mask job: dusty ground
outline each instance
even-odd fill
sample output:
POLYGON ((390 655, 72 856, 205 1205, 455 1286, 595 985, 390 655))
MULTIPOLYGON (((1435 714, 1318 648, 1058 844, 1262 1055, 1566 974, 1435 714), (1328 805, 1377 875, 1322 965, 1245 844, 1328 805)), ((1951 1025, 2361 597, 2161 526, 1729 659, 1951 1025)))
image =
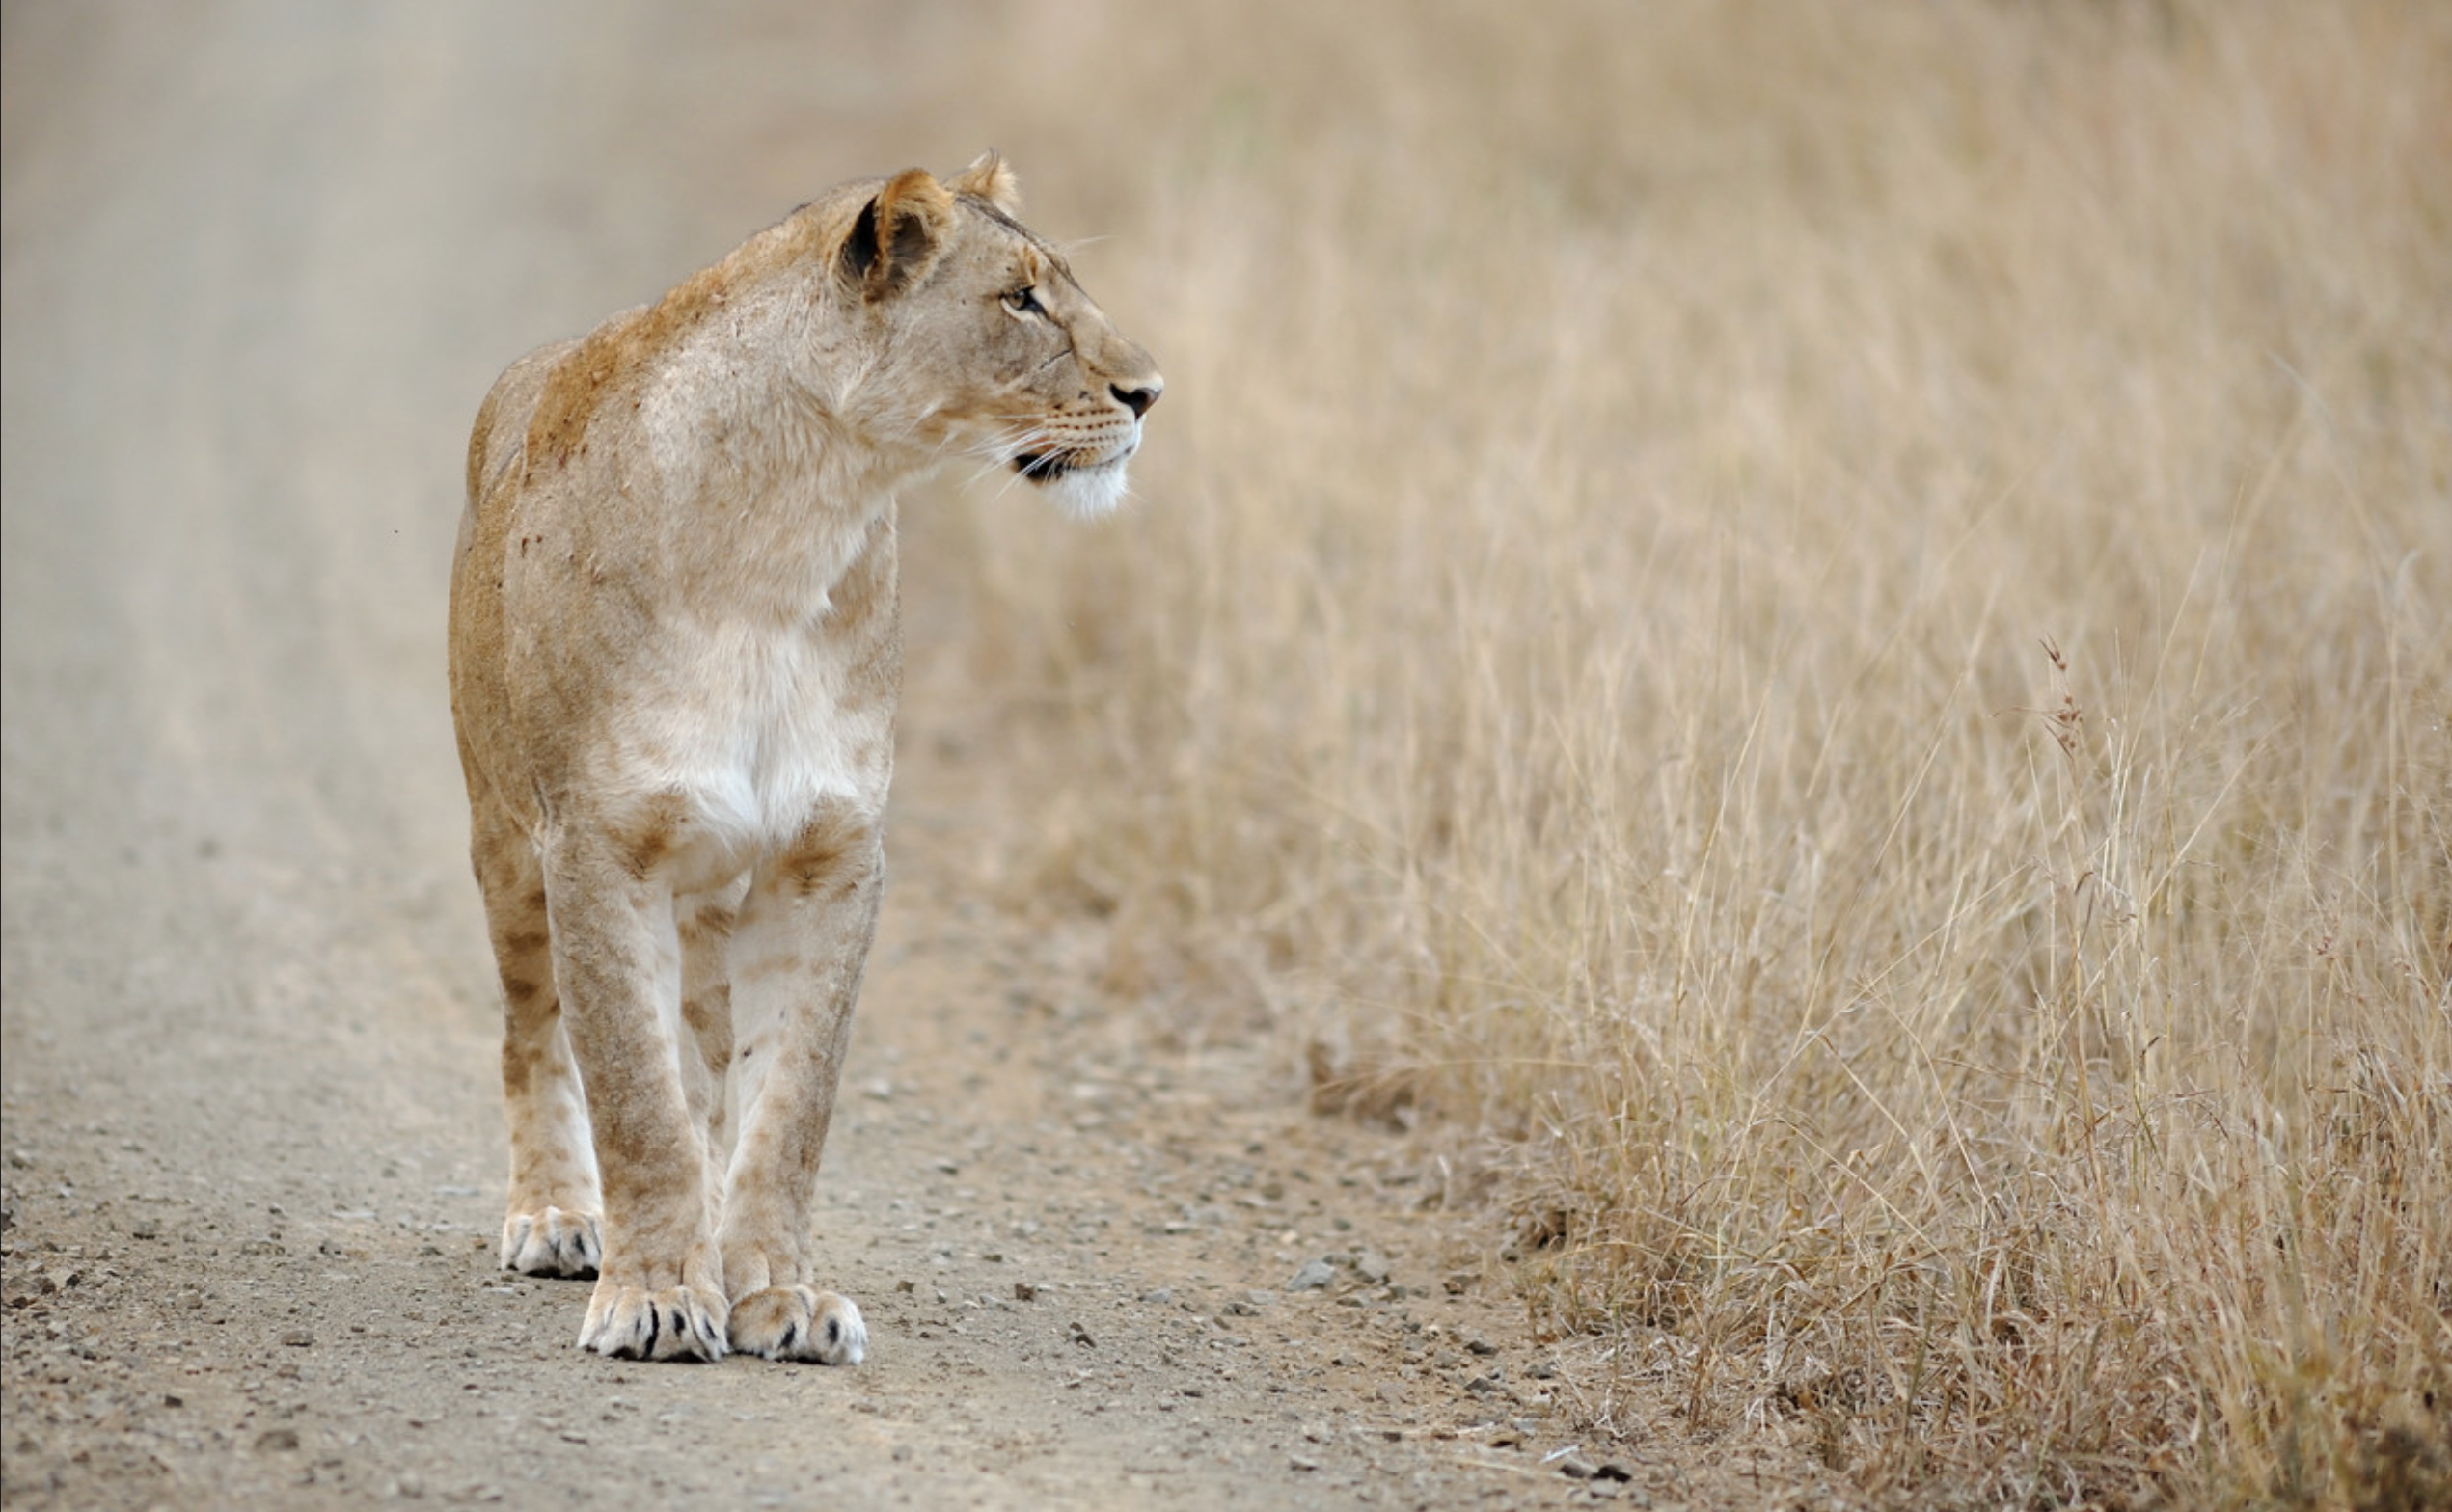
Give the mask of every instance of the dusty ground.
MULTIPOLYGON (((873 1353, 862 1368, 637 1366, 574 1349, 586 1285, 509 1278, 492 1266, 504 1187, 490 986, 441 682, 442 594, 465 423, 494 371, 517 351, 648 291, 792 200, 753 173, 675 210, 660 197, 723 155, 724 90, 661 138, 612 126, 620 109, 762 66, 754 35, 721 44, 534 7, 11 8, 6 12, 5 1124, 5 1498, 10 1508, 585 1499, 589 1505, 1426 1506, 1764 1499, 1754 1466, 1675 1444, 1582 1446, 1630 1479, 1568 1479, 1545 1350, 1421 1199, 1433 1175, 1404 1145, 1304 1115, 1281 1066, 1255 1051, 1171 1051, 1084 986, 1096 943, 1002 915, 980 878, 978 836, 1000 818, 944 626, 962 608, 913 561, 914 671, 891 843, 895 878, 827 1173, 837 1283, 867 1310, 873 1353), (583 61, 540 90, 522 62, 560 46, 583 61)), ((915 158, 846 115, 835 176, 915 158)))

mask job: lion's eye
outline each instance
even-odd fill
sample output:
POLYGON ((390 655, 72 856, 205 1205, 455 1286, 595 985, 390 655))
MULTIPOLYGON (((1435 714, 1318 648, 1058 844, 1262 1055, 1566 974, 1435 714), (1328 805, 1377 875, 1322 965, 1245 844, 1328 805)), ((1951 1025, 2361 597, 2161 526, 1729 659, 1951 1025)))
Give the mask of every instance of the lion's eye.
POLYGON ((1026 285, 1003 295, 1004 305, 1016 314, 1046 314, 1045 309, 1036 298, 1034 287, 1026 285))

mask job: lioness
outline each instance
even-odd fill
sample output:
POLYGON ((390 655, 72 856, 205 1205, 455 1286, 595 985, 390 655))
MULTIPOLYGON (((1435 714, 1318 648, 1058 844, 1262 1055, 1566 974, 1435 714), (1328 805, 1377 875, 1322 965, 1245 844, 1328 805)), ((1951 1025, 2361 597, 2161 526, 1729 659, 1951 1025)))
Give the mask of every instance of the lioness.
POLYGON ((1115 506, 1161 376, 1078 287, 1061 254, 1019 224, 1015 179, 993 152, 945 183, 917 169, 831 190, 651 304, 516 361, 482 402, 471 441, 449 617, 450 696, 473 815, 472 849, 506 1005, 503 1068, 512 1159, 500 1262, 523 1273, 598 1278, 578 1343, 616 1357, 714 1360, 727 1353, 857 1364, 867 1339, 858 1307, 817 1284, 811 1251, 814 1187, 879 903, 901 656, 894 492, 950 453, 990 456, 1087 516, 1115 506))

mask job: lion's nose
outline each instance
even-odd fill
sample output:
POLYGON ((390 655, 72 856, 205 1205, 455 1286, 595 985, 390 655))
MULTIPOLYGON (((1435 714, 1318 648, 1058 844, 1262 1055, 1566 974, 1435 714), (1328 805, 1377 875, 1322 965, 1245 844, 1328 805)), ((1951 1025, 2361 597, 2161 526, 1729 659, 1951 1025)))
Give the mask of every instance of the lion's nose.
POLYGON ((1115 397, 1132 411, 1136 418, 1144 416, 1159 397, 1164 388, 1161 378, 1152 377, 1145 382, 1129 389, 1121 385, 1110 385, 1111 392, 1115 397))

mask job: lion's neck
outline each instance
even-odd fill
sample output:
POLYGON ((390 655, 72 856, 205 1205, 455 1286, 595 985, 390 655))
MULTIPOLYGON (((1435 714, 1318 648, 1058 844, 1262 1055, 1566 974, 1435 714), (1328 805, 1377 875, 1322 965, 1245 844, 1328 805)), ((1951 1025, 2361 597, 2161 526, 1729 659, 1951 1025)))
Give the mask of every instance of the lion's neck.
POLYGON ((934 465, 934 452, 913 422, 855 382, 828 382, 828 354, 802 321, 754 318, 762 312, 750 308, 722 330, 705 332, 667 371, 641 404, 662 496, 673 504, 662 546, 685 592, 732 606, 736 612, 795 618, 829 612, 834 588, 875 541, 899 490, 934 465))

